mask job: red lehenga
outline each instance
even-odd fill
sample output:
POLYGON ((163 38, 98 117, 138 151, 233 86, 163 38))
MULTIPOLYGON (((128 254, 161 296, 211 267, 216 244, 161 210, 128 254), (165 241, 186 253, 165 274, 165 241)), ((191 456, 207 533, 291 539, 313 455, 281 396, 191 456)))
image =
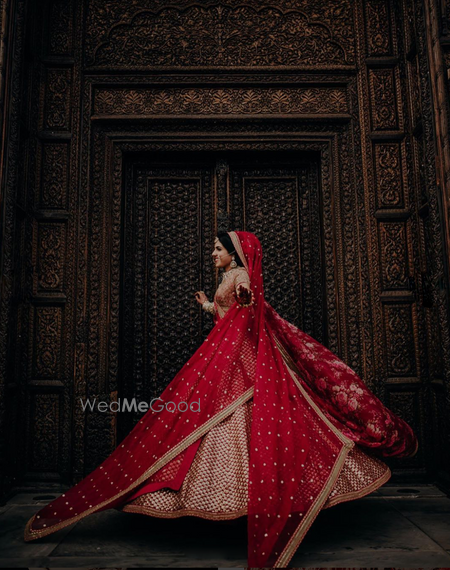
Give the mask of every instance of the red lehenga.
POLYGON ((286 567, 320 510, 370 493, 388 480, 391 474, 387 465, 378 457, 407 457, 417 453, 418 441, 411 427, 382 404, 350 367, 320 343, 279 316, 264 298, 261 244, 256 236, 248 232, 230 232, 230 237, 246 268, 235 269, 219 287, 215 296, 215 325, 205 341, 177 374, 160 397, 163 402, 186 402, 188 406, 168 406, 159 411, 149 410, 112 454, 87 477, 41 510, 28 521, 25 531, 25 541, 46 536, 90 514, 110 508, 160 517, 196 516, 211 519, 230 519, 248 515, 248 565, 252 567, 286 567), (256 301, 251 307, 242 307, 232 298, 232 290, 242 281, 250 285, 256 301), (189 404, 199 401, 201 405, 189 410, 189 404))

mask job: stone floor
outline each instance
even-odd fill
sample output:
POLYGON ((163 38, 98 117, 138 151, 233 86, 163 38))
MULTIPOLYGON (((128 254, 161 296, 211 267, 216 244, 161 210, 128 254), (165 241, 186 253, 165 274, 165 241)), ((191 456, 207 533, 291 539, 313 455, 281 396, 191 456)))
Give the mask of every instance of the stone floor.
MULTIPOLYGON (((246 518, 218 522, 186 517, 172 520, 157 519, 141 515, 110 510, 92 515, 54 534, 29 543, 23 542, 23 531, 28 518, 52 499, 39 500, 39 494, 19 493, 0 509, 0 567, 52 568, 87 568, 198 567, 233 568, 246 566, 246 518)), ((290 567, 391 568, 450 568, 450 498, 431 484, 403 488, 387 484, 377 491, 361 499, 341 504, 320 512, 290 563, 290 567)))

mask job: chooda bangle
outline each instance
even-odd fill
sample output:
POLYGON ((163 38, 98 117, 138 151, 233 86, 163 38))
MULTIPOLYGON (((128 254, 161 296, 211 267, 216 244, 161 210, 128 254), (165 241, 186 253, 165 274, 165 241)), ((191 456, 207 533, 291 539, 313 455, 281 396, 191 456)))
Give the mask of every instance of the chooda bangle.
POLYGON ((214 303, 212 302, 206 301, 202 304, 202 308, 207 312, 214 313, 214 303))

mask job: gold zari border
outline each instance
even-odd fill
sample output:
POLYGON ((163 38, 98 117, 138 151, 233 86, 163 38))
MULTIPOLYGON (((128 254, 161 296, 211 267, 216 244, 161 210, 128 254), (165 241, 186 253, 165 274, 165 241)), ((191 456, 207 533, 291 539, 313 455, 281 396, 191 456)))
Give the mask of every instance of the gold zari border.
POLYGON ((194 509, 184 509, 176 511, 159 510, 152 507, 137 505, 126 505, 119 511, 143 514, 159 518, 165 518, 169 519, 174 518, 179 518, 185 516, 193 516, 204 519, 211 520, 229 520, 238 518, 247 515, 247 508, 244 508, 238 511, 232 511, 228 513, 216 513, 194 509))
POLYGON ((236 232, 232 231, 228 232, 233 244, 235 247, 237 254, 238 252, 239 257, 242 261, 246 270, 248 274, 249 273, 249 269, 247 261, 245 256, 243 252, 239 237, 238 236, 236 232))
POLYGON ((327 501, 323 508, 329 508, 338 504, 363 497, 372 492, 380 487, 389 480, 392 474, 390 469, 388 466, 386 470, 381 477, 377 479, 367 486, 357 491, 353 491, 351 492, 338 495, 327 501))
POLYGON ((310 508, 274 564, 273 568, 286 567, 294 555, 300 543, 320 511, 329 496, 336 481, 345 464, 345 460, 350 451, 356 444, 339 431, 326 417, 304 389, 295 376, 294 371, 300 375, 298 368, 288 354, 275 334, 272 332, 275 341, 282 355, 289 373, 300 391, 310 405, 336 436, 343 442, 343 446, 336 460, 329 476, 321 491, 313 504, 310 508))

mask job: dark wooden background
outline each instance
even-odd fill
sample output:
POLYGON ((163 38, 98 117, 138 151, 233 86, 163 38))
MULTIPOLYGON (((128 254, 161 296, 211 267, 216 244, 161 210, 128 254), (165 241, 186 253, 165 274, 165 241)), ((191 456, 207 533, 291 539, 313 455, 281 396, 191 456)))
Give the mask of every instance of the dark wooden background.
POLYGON ((6 316, 0 332, 3 365, 1 369, 2 485, 4 495, 20 484, 42 489, 61 482, 75 482, 97 467, 138 420, 137 414, 83 413, 79 399, 87 397, 110 401, 125 397, 150 398, 158 395, 205 337, 212 324, 192 295, 201 288, 212 298, 218 280, 210 258, 217 227, 256 232, 263 244, 266 297, 280 314, 322 342, 354 368, 378 397, 413 426, 420 439, 419 453, 412 459, 390 461, 396 479, 406 482, 437 480, 448 486, 450 479, 448 285, 442 214, 436 182, 432 110, 422 2, 410 0, 305 0, 201 2, 148 0, 10 0, 6 77, 9 96, 5 123, 3 255, 2 307, 6 316))

